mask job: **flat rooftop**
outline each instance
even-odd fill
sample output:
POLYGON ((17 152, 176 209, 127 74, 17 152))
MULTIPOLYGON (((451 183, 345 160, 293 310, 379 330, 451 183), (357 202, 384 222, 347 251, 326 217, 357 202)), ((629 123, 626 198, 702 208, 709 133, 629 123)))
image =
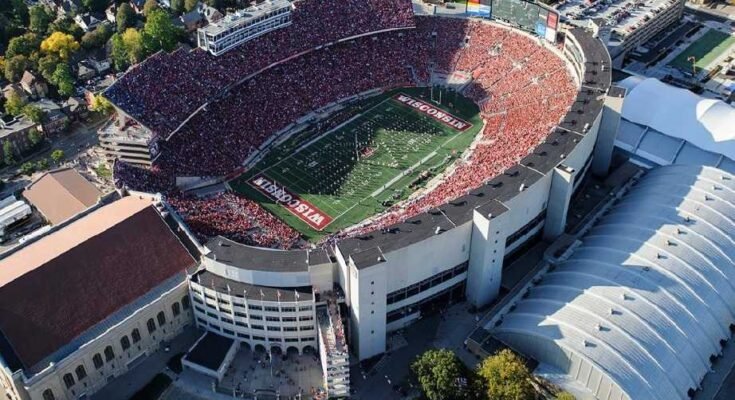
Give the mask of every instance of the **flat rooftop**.
POLYGON ((235 340, 209 332, 207 332, 195 345, 185 357, 185 360, 213 371, 217 371, 224 361, 227 354, 235 340))
POLYGON ((235 13, 229 14, 220 20, 210 24, 199 30, 209 35, 216 35, 230 29, 235 28, 248 22, 280 9, 291 7, 291 3, 286 0, 270 0, 260 4, 249 7, 245 9, 236 11, 235 13))
POLYGON ((675 5, 679 1, 675 0, 597 0, 590 1, 583 0, 563 0, 556 7, 560 14, 568 19, 569 23, 584 27, 590 19, 604 19, 617 35, 612 36, 610 42, 610 46, 617 46, 629 35, 660 12, 675 5))

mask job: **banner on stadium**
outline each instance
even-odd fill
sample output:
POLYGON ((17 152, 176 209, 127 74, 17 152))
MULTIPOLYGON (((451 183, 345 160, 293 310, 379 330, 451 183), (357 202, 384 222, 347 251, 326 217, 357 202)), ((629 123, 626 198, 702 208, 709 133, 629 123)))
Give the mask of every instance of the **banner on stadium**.
POLYGON ((491 14, 491 9, 490 5, 481 3, 481 0, 467 0, 466 6, 467 12, 470 15, 483 17, 490 18, 491 14))
POLYGON ((429 116, 447 126, 457 130, 463 132, 472 127, 472 124, 430 104, 401 93, 399 93, 393 96, 393 99, 424 114, 429 116))
POLYGON ((294 215, 314 229, 320 231, 327 227, 332 221, 332 217, 323 212, 309 202, 302 199, 297 195, 291 192, 284 186, 280 185, 275 181, 263 175, 256 175, 248 180, 248 184, 270 199, 281 205, 294 215))

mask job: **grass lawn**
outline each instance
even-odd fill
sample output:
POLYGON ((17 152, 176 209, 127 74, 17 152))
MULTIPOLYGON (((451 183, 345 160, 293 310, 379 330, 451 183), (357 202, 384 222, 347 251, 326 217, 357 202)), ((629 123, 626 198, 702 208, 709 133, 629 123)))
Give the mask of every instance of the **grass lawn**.
POLYGON ((706 67, 719 56, 729 48, 735 44, 735 37, 713 29, 711 29, 699 39, 695 41, 670 62, 670 65, 682 71, 691 72, 692 68, 692 63, 686 59, 693 55, 696 59, 695 64, 698 72, 706 67))
POLYGON ((435 175, 439 174, 469 146, 482 126, 478 108, 472 101, 452 92, 442 92, 443 105, 432 104, 430 90, 426 88, 405 88, 370 98, 346 111, 352 113, 346 123, 338 128, 324 132, 318 128, 308 129, 299 133, 274 149, 253 168, 231 183, 232 189, 256 201, 303 234, 308 240, 316 240, 323 236, 359 222, 406 198, 435 175), (263 176, 314 206, 333 219, 322 231, 312 227, 295 215, 284 205, 273 200, 253 187, 250 182, 255 176, 263 176), (394 98, 399 93, 441 109, 473 125, 464 131, 444 123, 394 98))

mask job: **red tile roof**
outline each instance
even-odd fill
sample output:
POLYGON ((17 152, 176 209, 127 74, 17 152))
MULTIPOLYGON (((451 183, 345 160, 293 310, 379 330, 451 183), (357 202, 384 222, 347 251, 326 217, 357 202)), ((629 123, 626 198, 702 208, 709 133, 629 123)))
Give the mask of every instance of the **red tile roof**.
POLYGON ((0 329, 24 367, 31 368, 63 346, 119 309, 145 294, 167 279, 193 265, 195 261, 152 205, 136 203, 145 201, 128 197, 104 207, 0 261, 0 270, 9 274, 0 280, 0 329), (97 228, 106 223, 111 224, 101 229, 89 229, 90 225, 97 228), (38 251, 53 251, 38 258, 38 251), (88 236, 79 239, 80 232, 88 232, 88 236), (120 213, 128 213, 126 217, 120 217, 120 213), (24 252, 37 253, 24 256, 24 252))

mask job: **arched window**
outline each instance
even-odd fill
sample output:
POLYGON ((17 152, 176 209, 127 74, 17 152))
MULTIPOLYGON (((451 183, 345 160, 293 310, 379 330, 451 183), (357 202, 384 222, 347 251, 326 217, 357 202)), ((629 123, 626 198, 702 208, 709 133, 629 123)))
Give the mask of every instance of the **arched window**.
POLYGON ((141 336, 138 329, 136 328, 132 331, 131 335, 133 342, 133 343, 137 343, 141 340, 141 336))
POLYGON ((190 302, 188 294, 187 296, 185 296, 181 299, 181 303, 184 310, 188 310, 190 306, 190 302))
POLYGON ((75 370, 77 378, 80 381, 86 378, 87 374, 85 369, 83 365, 79 365, 75 370))
POLYGON ((112 361, 115 357, 115 355, 112 346, 107 346, 104 351, 105 356, 105 360, 109 362, 110 361, 112 361))
POLYGON ((153 318, 150 318, 147 322, 147 328, 149 333, 151 333, 155 332, 156 328, 155 322, 154 322, 153 318))
POLYGON ((161 311, 157 314, 157 318, 159 326, 161 326, 165 325, 166 321, 165 313, 162 311, 161 311))
POLYGON ((42 394, 43 400, 55 400, 55 397, 51 389, 46 389, 42 394))
POLYGON ((96 353, 93 357, 93 362, 94 366, 96 369, 100 369, 103 365, 103 361, 101 355, 98 353, 96 353))
POLYGON ((75 382, 74 378, 73 377, 70 373, 68 373, 63 376, 63 379, 67 389, 69 389, 74 386, 75 382))
POLYGON ((126 349, 130 348, 130 341, 128 337, 127 336, 123 336, 120 340, 121 347, 123 351, 128 350, 126 349))
POLYGON ((174 317, 177 317, 180 313, 180 306, 178 302, 176 302, 172 304, 172 313, 174 317))

